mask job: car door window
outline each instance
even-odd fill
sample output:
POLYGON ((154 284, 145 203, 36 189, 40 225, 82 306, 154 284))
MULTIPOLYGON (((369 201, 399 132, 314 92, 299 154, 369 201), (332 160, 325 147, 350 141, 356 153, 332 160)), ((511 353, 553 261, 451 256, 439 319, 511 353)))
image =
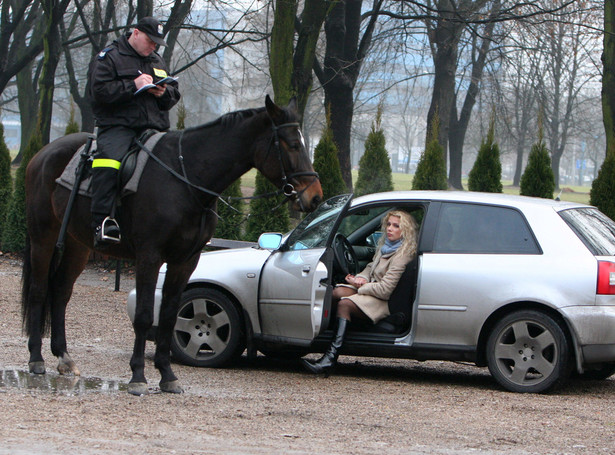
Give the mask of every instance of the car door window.
POLYGON ((507 254, 539 254, 540 250, 532 233, 524 217, 516 210, 504 207, 473 204, 451 203, 443 203, 435 237, 434 252, 443 253, 507 254))

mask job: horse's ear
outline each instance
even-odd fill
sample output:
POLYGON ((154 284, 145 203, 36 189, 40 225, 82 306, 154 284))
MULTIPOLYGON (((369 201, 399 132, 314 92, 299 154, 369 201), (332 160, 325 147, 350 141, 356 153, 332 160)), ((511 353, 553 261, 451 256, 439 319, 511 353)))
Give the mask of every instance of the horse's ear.
POLYGON ((279 119, 282 114, 282 109, 274 103, 271 99, 267 93, 265 101, 266 109, 269 115, 272 119, 279 119))

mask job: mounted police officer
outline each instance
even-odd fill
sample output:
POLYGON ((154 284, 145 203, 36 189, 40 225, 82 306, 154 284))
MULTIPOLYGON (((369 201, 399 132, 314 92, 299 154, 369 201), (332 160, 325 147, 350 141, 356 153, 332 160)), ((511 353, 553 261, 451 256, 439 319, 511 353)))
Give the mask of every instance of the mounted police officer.
POLYGON ((158 45, 165 46, 162 24, 152 16, 140 19, 134 30, 122 36, 98 54, 91 63, 89 73, 90 89, 89 93, 98 130, 97 141, 97 152, 92 163, 92 223, 95 230, 95 246, 120 242, 120 229, 116 221, 110 217, 117 191, 117 175, 121 161, 134 141, 147 129, 166 130, 170 127, 168 111, 180 100, 177 81, 156 86, 135 94, 143 86, 154 83, 168 76, 167 64, 155 50, 158 45))

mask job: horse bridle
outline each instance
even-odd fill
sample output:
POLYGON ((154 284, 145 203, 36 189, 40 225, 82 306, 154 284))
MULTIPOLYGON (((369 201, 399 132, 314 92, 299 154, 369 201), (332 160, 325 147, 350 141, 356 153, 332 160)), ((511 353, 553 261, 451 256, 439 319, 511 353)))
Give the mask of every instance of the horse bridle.
POLYGON ((282 184, 280 190, 287 198, 295 197, 302 205, 300 195, 310 187, 319 177, 318 173, 313 171, 307 171, 295 172, 287 175, 284 166, 278 130, 285 128, 300 128, 300 124, 298 122, 286 123, 280 125, 276 125, 271 118, 273 133, 267 155, 271 149, 272 143, 276 150, 282 173, 282 184), (300 192, 296 191, 290 180, 304 176, 312 176, 316 178, 300 192))

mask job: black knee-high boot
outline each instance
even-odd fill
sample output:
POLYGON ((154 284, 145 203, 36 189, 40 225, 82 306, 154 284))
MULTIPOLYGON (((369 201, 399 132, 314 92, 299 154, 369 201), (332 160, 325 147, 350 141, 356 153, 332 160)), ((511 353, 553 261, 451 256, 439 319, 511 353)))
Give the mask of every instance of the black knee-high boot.
POLYGON ((309 371, 316 374, 320 373, 327 372, 333 368, 337 362, 339 351, 342 346, 349 321, 345 318, 337 317, 337 329, 332 342, 330 346, 323 356, 319 360, 314 363, 310 362, 307 360, 303 359, 302 362, 305 368, 309 371))

